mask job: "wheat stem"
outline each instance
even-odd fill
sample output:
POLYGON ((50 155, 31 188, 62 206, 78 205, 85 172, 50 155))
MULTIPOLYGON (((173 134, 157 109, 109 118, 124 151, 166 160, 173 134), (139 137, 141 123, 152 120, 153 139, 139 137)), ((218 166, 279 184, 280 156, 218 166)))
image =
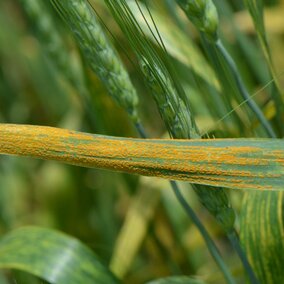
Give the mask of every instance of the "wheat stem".
POLYGON ((233 59, 228 52, 221 41, 218 35, 218 29, 219 21, 217 11, 215 6, 212 0, 199 0, 195 1, 191 0, 176 0, 187 16, 200 32, 203 37, 213 46, 211 47, 216 47, 224 59, 228 66, 232 74, 239 92, 245 101, 248 106, 254 113, 261 124, 266 131, 269 137, 277 137, 272 127, 266 118, 261 110, 253 100, 250 96, 246 88, 240 75, 236 65, 233 59))
POLYGON ((254 272, 251 266, 243 249, 240 244, 236 231, 234 230, 228 234, 228 237, 235 250, 239 256, 244 266, 249 278, 251 283, 254 284, 260 284, 260 283, 256 277, 254 272))
POLYGON ((173 181, 170 181, 173 190, 176 197, 192 221, 198 229, 202 236, 205 241, 209 251, 222 272, 227 282, 232 284, 235 283, 235 282, 227 266, 223 260, 217 247, 206 229, 200 221, 199 219, 193 210, 183 196, 178 186, 177 182, 173 181))
POLYGON ((137 122, 136 124, 135 122, 135 127, 140 137, 146 139, 147 137, 146 131, 145 130, 142 124, 140 123, 142 122, 137 122))
POLYGON ((234 61, 230 55, 227 51, 220 39, 219 39, 214 44, 229 66, 236 83, 241 95, 246 102, 249 107, 254 113, 267 133, 269 137, 274 138, 278 137, 277 136, 274 131, 272 127, 266 118, 261 110, 251 97, 247 90, 239 73, 236 65, 234 61))

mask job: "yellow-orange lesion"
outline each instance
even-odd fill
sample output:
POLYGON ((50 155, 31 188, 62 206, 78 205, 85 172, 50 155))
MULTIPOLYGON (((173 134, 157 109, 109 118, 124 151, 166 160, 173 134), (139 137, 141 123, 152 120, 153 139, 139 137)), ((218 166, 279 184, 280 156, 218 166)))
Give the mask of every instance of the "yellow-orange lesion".
MULTIPOLYGON (((191 141, 181 140, 176 144, 171 140, 140 140, 120 138, 110 138, 50 127, 7 125, 0 124, 0 153, 13 154, 56 160, 83 166, 112 169, 134 173, 179 179, 195 182, 214 185, 226 184, 231 187, 264 188, 261 184, 252 183, 254 178, 283 178, 284 150, 267 150, 260 147, 244 146, 217 147, 208 145, 208 140, 204 141, 206 146, 192 145, 191 141), (260 166, 266 166, 275 163, 278 167, 282 167, 282 172, 271 173, 263 171, 260 166), (240 177, 252 178, 250 183, 240 177), (255 171, 249 170, 250 165, 255 171), (241 167, 236 169, 233 165, 241 167), (261 160, 259 153, 263 156, 261 160)), ((214 144, 218 141, 214 138, 214 144)), ((265 184, 266 189, 270 187, 265 184)))

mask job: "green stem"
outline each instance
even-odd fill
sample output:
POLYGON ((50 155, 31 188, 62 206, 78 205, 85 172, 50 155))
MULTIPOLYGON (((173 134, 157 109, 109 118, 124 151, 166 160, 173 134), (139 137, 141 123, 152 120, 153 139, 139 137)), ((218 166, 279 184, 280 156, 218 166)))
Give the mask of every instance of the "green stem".
POLYGON ((135 125, 136 129, 140 136, 142 138, 146 139, 147 137, 147 135, 143 126, 140 122, 139 122, 135 123, 135 125))
MULTIPOLYGON (((266 131, 269 137, 276 138, 277 136, 274 131, 270 124, 263 114, 261 110, 257 105, 252 99, 249 94, 247 90, 237 69, 237 67, 234 61, 222 43, 220 39, 215 42, 216 48, 221 54, 227 63, 231 70, 232 74, 234 77, 238 88, 242 96, 245 100, 247 104, 255 114, 266 131)), ((232 245, 239 256, 240 260, 241 260, 250 280, 251 284, 258 284, 259 282, 255 275, 255 274, 248 260, 246 255, 241 246, 236 232, 234 231, 227 234, 227 235, 232 245)))
MULTIPOLYGON (((171 186, 176 197, 179 202, 186 212, 186 213, 190 218, 194 224, 195 224, 203 238, 208 248, 208 249, 216 263, 219 267, 223 274, 228 284, 235 284, 235 282, 228 268, 223 260, 217 247, 204 226, 203 225, 194 211, 184 198, 178 185, 176 181, 170 181, 171 186)), ((147 136, 143 126, 140 122, 136 122, 135 126, 138 132, 142 138, 147 138, 147 136)))
MULTIPOLYGON (((220 53, 227 64, 234 78, 239 91, 245 101, 250 108, 255 114, 262 125, 266 131, 269 137, 273 138, 277 137, 269 122, 267 120, 258 106, 252 99, 249 94, 245 86, 239 73, 236 65, 233 59, 228 52, 224 46, 220 39, 213 43, 213 44, 220 53)), ((252 284, 256 284, 260 282, 257 279, 249 262, 245 253, 242 249, 239 241, 235 233, 227 232, 227 236, 232 245, 237 253, 244 267, 244 268, 248 275, 252 284)), ((201 34, 202 38, 208 43, 212 45, 212 43, 207 40, 205 35, 201 34)))
POLYGON ((254 284, 258 284, 260 283, 256 277, 254 272, 249 262, 243 249, 240 244, 236 231, 232 231, 226 235, 228 236, 228 237, 232 245, 239 256, 244 266, 249 278, 251 283, 254 284))
POLYGON ((239 73, 236 65, 233 59, 229 53, 227 51, 220 39, 219 38, 214 44, 217 49, 223 57, 231 71, 236 83, 240 93, 247 104, 254 113, 266 131, 269 136, 270 137, 275 138, 277 137, 272 127, 268 121, 265 117, 263 113, 256 103, 253 100, 247 90, 239 73))
POLYGON ((227 282, 232 284, 235 283, 235 282, 231 274, 223 260, 217 247, 211 238, 209 234, 195 213, 183 196, 178 186, 177 182, 173 181, 170 181, 171 185, 176 197, 186 212, 188 216, 189 216, 200 232, 206 243, 209 251, 222 272, 227 282))

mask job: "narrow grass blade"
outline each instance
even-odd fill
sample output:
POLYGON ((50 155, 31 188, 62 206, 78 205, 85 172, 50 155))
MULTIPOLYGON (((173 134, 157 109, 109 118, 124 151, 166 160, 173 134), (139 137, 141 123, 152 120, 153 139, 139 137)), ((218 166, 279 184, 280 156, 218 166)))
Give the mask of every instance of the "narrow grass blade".
POLYGON ((149 178, 144 177, 141 181, 142 185, 136 195, 127 213, 124 223, 118 236, 116 242, 110 265, 110 268, 113 273, 120 278, 122 278, 126 275, 146 236, 148 226, 153 217, 160 200, 160 192, 159 187, 162 185, 151 181, 150 183, 149 178))
POLYGON ((283 264, 284 262, 284 241, 283 237, 284 233, 283 218, 283 192, 249 192, 251 193, 246 193, 241 214, 241 240, 244 245, 247 254, 259 280, 263 283, 282 283, 284 278, 283 264))
POLYGON ((71 237, 52 230, 35 227, 26 227, 15 230, 3 237, 0 241, 0 269, 15 269, 25 271, 41 278, 51 283, 69 284, 86 283, 108 283, 110 284, 119 283, 107 268, 102 265, 92 251, 90 250, 77 240, 71 237))
POLYGON ((283 140, 277 139, 219 139, 197 140, 163 140, 119 138, 96 135, 49 127, 5 124, 0 124, 0 154, 11 154, 58 161, 81 166, 100 168, 172 179, 189 181, 193 183, 217 186, 221 186, 238 189, 275 190, 283 190, 284 178, 284 145, 283 140))

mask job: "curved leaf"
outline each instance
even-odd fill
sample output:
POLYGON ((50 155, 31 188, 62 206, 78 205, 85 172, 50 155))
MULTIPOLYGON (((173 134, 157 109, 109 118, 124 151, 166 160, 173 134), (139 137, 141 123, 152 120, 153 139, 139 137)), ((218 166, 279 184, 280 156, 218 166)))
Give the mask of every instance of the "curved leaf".
POLYGON ((282 190, 284 182, 284 144, 282 139, 218 139, 196 140, 164 140, 119 138, 89 134, 49 127, 0 124, 0 154, 12 154, 59 161, 80 166, 101 168, 164 178, 190 181, 192 183, 241 189, 255 189, 262 190, 266 189, 277 190, 282 190))
POLYGON ((284 275, 283 265, 284 263, 284 244, 283 209, 283 192, 251 192, 246 194, 241 214, 241 240, 245 247, 245 249, 259 280, 263 283, 283 283, 284 275))
POLYGON ((83 284, 99 283, 103 284, 107 283, 112 284, 119 283, 107 268, 102 265, 92 251, 77 240, 71 237, 56 231, 48 229, 33 227, 25 227, 14 231, 3 237, 0 241, 0 269, 15 269, 25 271, 41 278, 51 283, 70 284, 85 283, 83 284))

